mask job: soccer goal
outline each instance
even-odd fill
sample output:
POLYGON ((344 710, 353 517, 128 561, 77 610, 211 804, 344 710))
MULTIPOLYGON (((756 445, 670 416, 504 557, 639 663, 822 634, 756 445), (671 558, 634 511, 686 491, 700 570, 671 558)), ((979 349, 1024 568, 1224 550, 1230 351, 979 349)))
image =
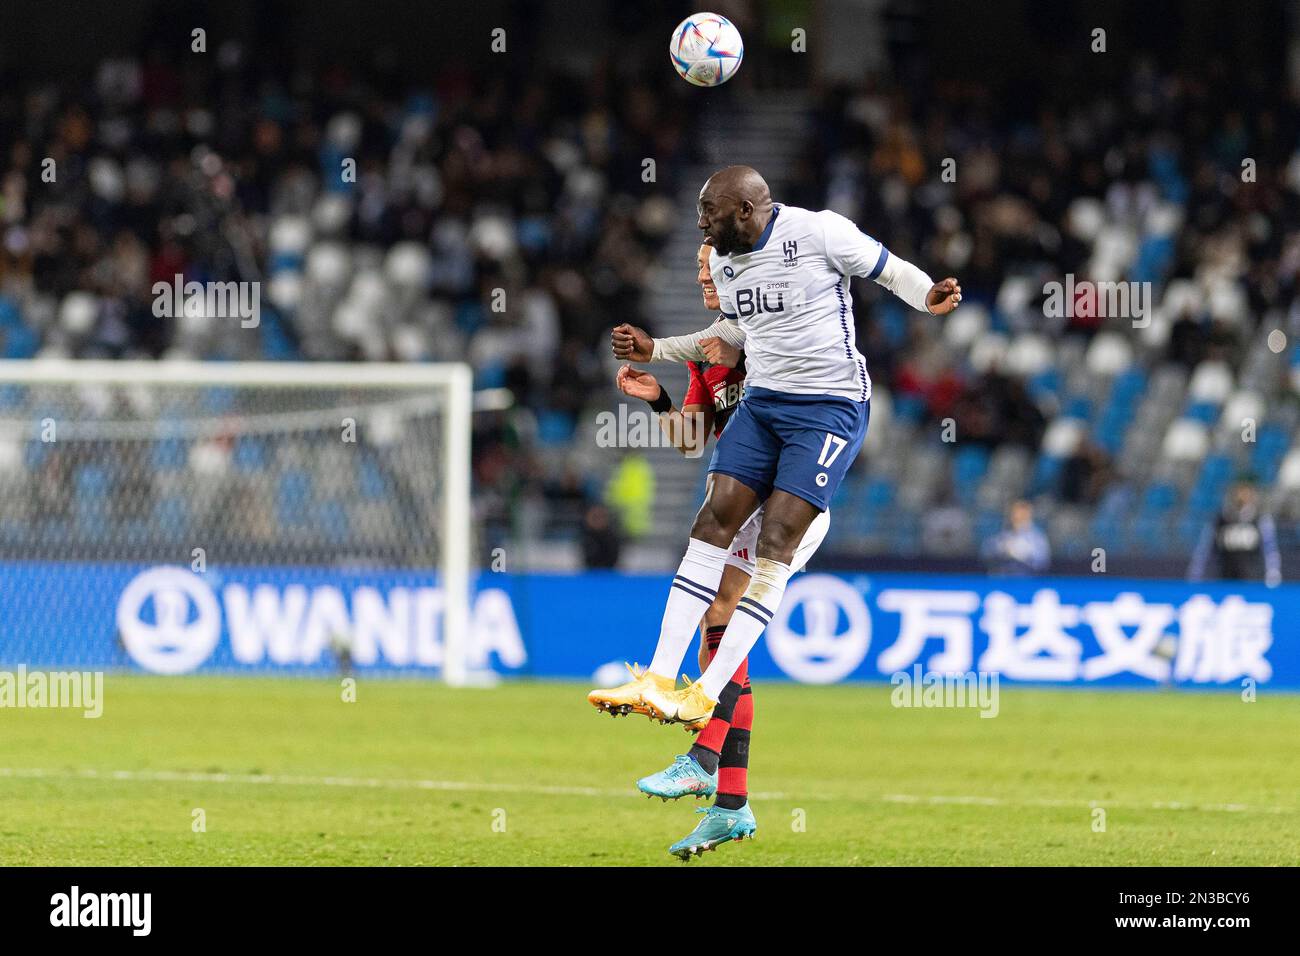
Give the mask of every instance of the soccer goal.
POLYGON ((101 664, 105 634, 146 669, 175 674, 203 667, 319 666, 331 653, 346 666, 374 663, 435 668, 453 685, 467 682, 472 552, 470 481, 472 371, 464 364, 245 363, 36 360, 0 362, 0 564, 9 594, 0 605, 6 655, 40 663, 101 664), (137 582, 147 568, 156 572, 149 588, 137 582))

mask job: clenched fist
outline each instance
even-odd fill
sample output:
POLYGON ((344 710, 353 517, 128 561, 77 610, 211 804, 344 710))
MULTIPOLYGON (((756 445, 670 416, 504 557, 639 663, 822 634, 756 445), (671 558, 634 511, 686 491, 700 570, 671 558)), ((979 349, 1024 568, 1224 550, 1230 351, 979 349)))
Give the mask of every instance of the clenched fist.
POLYGON ((625 323, 617 326, 612 330, 611 341, 614 357, 626 361, 648 362, 652 360, 654 344, 652 339, 644 330, 625 323))
POLYGON ((945 315, 954 310, 962 300, 961 288, 956 279, 952 277, 947 277, 934 284, 926 297, 926 306, 933 315, 945 315))

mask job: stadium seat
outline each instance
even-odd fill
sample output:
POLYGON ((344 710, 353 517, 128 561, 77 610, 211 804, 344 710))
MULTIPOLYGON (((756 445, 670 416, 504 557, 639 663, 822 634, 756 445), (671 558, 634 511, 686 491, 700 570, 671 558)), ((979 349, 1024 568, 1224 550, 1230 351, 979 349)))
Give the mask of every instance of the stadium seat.
POLYGON ((1300 446, 1296 446, 1286 453, 1278 472, 1277 481, 1278 487, 1285 492, 1293 492, 1300 491, 1300 446))
POLYGON ((1168 459, 1178 461, 1190 461, 1202 459, 1209 450, 1209 433, 1204 423, 1190 418, 1181 418, 1174 421, 1167 431, 1161 447, 1161 455, 1168 459))
POLYGON ((1206 360, 1197 365, 1188 384, 1188 398, 1193 403, 1208 403, 1220 406, 1233 392, 1233 375, 1227 363, 1219 360, 1206 360))
POLYGON ((1051 368, 1055 352, 1046 336, 1035 333, 1022 333, 1012 340, 1005 357, 1005 367, 1007 371, 1019 377, 1029 379, 1051 368))
POLYGON ((280 525, 287 528, 300 527, 307 525, 310 519, 311 480, 308 473, 300 469, 292 469, 284 472, 280 477, 277 495, 277 515, 280 525))
POLYGON ((1058 417, 1050 423, 1044 435, 1041 446, 1043 454, 1049 457, 1062 459, 1074 454, 1086 433, 1086 422, 1076 417, 1058 417))
POLYGON ((1133 353, 1132 348, 1127 338, 1115 332, 1099 332, 1093 339, 1088 348, 1085 359, 1086 368, 1092 374, 1101 377, 1114 376, 1128 369, 1132 365, 1133 353))
POLYGON ((98 312, 98 302, 95 296, 88 292, 77 291, 69 293, 65 296, 59 311, 59 322, 62 329, 73 336, 82 336, 88 334, 94 326, 98 312))

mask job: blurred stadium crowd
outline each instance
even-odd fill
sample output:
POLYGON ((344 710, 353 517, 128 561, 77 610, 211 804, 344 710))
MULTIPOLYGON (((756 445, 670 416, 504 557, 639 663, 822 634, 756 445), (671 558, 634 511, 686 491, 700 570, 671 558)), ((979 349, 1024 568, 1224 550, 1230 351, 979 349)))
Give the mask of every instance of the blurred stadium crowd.
POLYGON ((1188 554, 1218 509, 1233 478, 1259 482, 1280 518, 1284 546, 1300 545, 1300 444, 1296 444, 1300 309, 1300 158, 1296 105, 1287 93, 1219 62, 1193 73, 1139 63, 1125 89, 1068 88, 1029 122, 998 121, 998 109, 979 86, 947 88, 916 102, 887 87, 826 97, 799 176, 798 203, 824 202, 882 236, 892 249, 940 274, 961 276, 966 303, 947 323, 906 311, 887 297, 878 301, 858 340, 891 411, 873 408, 873 447, 890 451, 866 458, 843 498, 869 506, 842 510, 836 533, 841 546, 933 553, 967 552, 997 532, 1007 505, 1022 496, 1036 500, 1056 554, 1083 558, 1100 545, 1112 553, 1188 554), (1139 283, 1150 291, 1150 303, 1114 316, 1084 282, 1139 283), (1054 308, 1048 293, 1070 290, 1069 275, 1078 289, 1065 309, 1054 308), (942 159, 954 160, 952 182, 942 181, 942 159), (943 422, 954 424, 944 443, 943 422))
MULTIPOLYGON (((617 562, 618 520, 632 534, 646 502, 618 494, 627 472, 592 472, 579 425, 612 404, 605 333, 614 318, 636 319, 657 252, 680 216, 681 170, 694 157, 690 89, 670 75, 630 83, 599 72, 594 82, 553 76, 526 81, 449 69, 420 93, 385 76, 334 68, 276 76, 229 42, 203 60, 152 53, 98 62, 80 87, 33 81, 0 89, 0 351, 6 359, 42 356, 241 359, 470 360, 478 388, 508 390, 513 405, 475 414, 474 495, 487 545, 524 533, 542 540, 582 537, 589 563, 617 562), (152 286, 182 273, 188 280, 261 282, 261 323, 255 330, 193 308, 174 320, 154 316, 152 286), (643 182, 643 158, 656 160, 656 182, 643 182)), ((1033 499, 1055 555, 1081 557, 1100 545, 1116 553, 1189 554, 1233 479, 1247 474, 1262 486, 1284 548, 1300 548, 1300 445, 1296 444, 1300 303, 1300 159, 1296 105, 1284 90, 1214 65, 1195 74, 1141 63, 1121 90, 1062 82, 1031 122, 1011 118, 985 87, 968 82, 909 89, 879 81, 815 94, 813 136, 779 202, 836 209, 935 276, 959 275, 966 301, 946 323, 914 313, 861 281, 855 283, 860 346, 876 385, 868 447, 842 490, 827 548, 851 554, 977 554, 1015 499, 1033 499), (1151 284, 1147 313, 1106 318, 1085 289, 1053 316, 1046 289, 1066 279, 1151 284)), ((0 456, 5 468, 25 468, 22 456, 0 456)))
MULTIPOLYGON (((532 449, 565 444, 604 373, 596 350, 610 314, 635 313, 646 266, 674 213, 670 202, 641 182, 641 157, 657 156, 659 183, 671 185, 675 159, 685 147, 681 114, 650 86, 541 79, 519 86, 450 68, 428 92, 390 91, 382 77, 337 69, 288 77, 267 76, 232 42, 209 59, 151 56, 101 61, 83 88, 37 83, 0 91, 0 225, 0 354, 6 357, 269 359, 434 361, 469 359, 479 388, 508 388, 515 407, 475 415, 475 498, 483 524, 505 534, 522 499, 546 502, 550 529, 575 529, 601 488, 554 454, 545 464, 532 449), (261 323, 255 330, 192 306, 176 319, 155 317, 153 283, 196 280, 261 282, 261 323)), ((21 400, 10 391, 0 398, 12 410, 21 400)), ((21 470, 17 450, 3 459, 21 470)))

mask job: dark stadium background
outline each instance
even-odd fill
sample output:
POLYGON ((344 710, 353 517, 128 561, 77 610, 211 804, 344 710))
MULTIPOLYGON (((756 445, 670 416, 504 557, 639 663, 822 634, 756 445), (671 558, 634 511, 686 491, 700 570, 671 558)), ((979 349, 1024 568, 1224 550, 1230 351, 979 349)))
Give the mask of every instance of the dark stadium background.
MULTIPOLYGON (((679 727, 605 717, 588 695, 648 660, 705 480, 705 464, 666 448, 604 447, 600 416, 645 408, 616 392, 609 330, 622 320, 680 335, 710 323, 696 287, 696 193, 719 166, 746 162, 770 179, 777 202, 838 211, 935 278, 959 276, 965 299, 944 321, 909 310, 870 280, 852 280, 857 339, 875 385, 866 445, 832 503, 831 533, 808 570, 795 576, 747 662, 755 716, 748 783, 764 838, 726 846, 691 866, 889 866, 874 885, 843 881, 869 930, 917 925, 895 901, 970 905, 979 925, 1024 931, 1040 913, 1056 931, 1152 910, 1115 903, 1121 891, 1242 891, 1241 867, 1294 866, 1299 857, 1300 356, 1300 1, 753 0, 749 2, 186 0, 0 1, 0 875, 9 867, 130 867, 156 887, 159 925, 198 898, 182 875, 148 867, 681 866, 665 851, 694 824, 696 801, 644 801, 635 782, 690 745, 679 727), (1224 524, 1238 536, 1275 518, 1283 575, 1190 582, 1194 554, 1239 478, 1254 480, 1263 512, 1224 524), (747 45, 741 71, 720 89, 690 87, 669 65, 669 30, 701 6, 735 19, 747 45), (247 329, 219 308, 155 317, 152 285, 180 274, 195 282, 259 284, 261 324, 247 329), (1066 278, 1151 284, 1150 324, 1049 309, 1049 286, 1066 278), (469 542, 447 454, 450 366, 474 371, 469 542), (1027 896, 1000 879, 933 884, 936 867, 1057 867, 1027 896), (1024 498, 1051 547, 1046 566, 1013 560, 1004 523, 1024 498), (96 691, 98 708, 21 696, 31 678, 96 691), (1223 877, 1157 878, 1135 867, 1238 867, 1223 877), (1086 889, 1058 875, 1075 865, 1101 875, 1086 889), (311 381, 282 389, 258 362, 311 381)), ((424 873, 417 906, 348 871, 326 926, 368 933, 430 911, 424 873), (372 912, 359 885, 385 896, 372 912)), ((22 870, 22 894, 0 894, 5 924, 48 923, 51 893, 117 887, 121 874, 58 870, 54 889, 22 870)), ((313 919, 284 918, 284 886, 335 889, 297 878, 251 894, 242 868, 222 925, 259 911, 298 932, 313 919)), ((654 367, 677 401, 685 370, 654 367)), ((1257 902, 1196 912, 1256 916, 1257 902)))
MULTIPOLYGON (((257 278, 275 266, 263 240, 250 267, 216 235, 266 213, 279 176, 313 166, 332 115, 350 109, 363 119, 357 150, 361 169, 382 170, 390 146, 381 121, 425 90, 437 100, 436 132, 423 154, 439 176, 440 206, 400 196, 346 227, 351 238, 384 244, 414 237, 451 268, 429 294, 437 308, 420 344, 346 342, 307 334, 300 318, 273 314, 253 352, 214 336, 188 349, 200 357, 471 359, 479 385, 509 388, 514 407, 475 416, 475 495, 479 553, 510 545, 530 565, 571 567, 612 554, 602 522, 619 529, 621 568, 671 568, 701 488, 701 466, 653 451, 654 495, 635 466, 591 446, 590 420, 616 403, 605 331, 620 319, 661 331, 686 331, 707 321, 691 292, 690 194, 721 157, 772 168, 777 199, 815 207, 846 200, 860 225, 934 273, 960 275, 969 306, 993 310, 1008 278, 1083 273, 1091 245, 1062 229, 1073 200, 1156 183, 1146 152, 1155 143, 1175 160, 1189 204, 1184 227, 1140 266, 1158 285, 1190 275, 1209 236, 1242 227, 1251 264, 1235 282, 1247 304, 1229 321, 1191 313, 1157 346, 1119 330, 1134 347, 1128 380, 1073 374, 1097 328, 1042 325, 1052 356, 1031 355, 1034 374, 984 375, 970 363, 971 340, 950 348, 941 325, 904 317, 871 283, 854 280, 859 339, 877 387, 872 436, 833 510, 842 510, 817 567, 982 570, 978 547, 1000 527, 1005 505, 1019 493, 1032 498, 1053 545, 1053 571, 1086 573, 1094 546, 1106 547, 1111 573, 1183 577, 1192 548, 1232 477, 1256 477, 1278 519, 1286 569, 1300 559, 1300 476, 1282 467, 1298 421, 1289 374, 1294 350, 1250 366, 1268 329, 1300 332, 1292 249, 1300 223, 1294 172, 1286 173, 1296 135, 1294 5, 1270 3, 718 3, 748 39, 744 70, 725 88, 700 92, 665 69, 665 31, 690 5, 605 2, 431 4, 298 2, 7 4, 0 36, 0 168, 12 192, 25 180, 32 215, 62 203, 70 210, 39 254, 0 255, 0 281, 59 299, 85 284, 122 241, 161 275, 177 262, 210 278, 257 278), (1222 448, 1212 434, 1223 399, 1204 408, 1187 383, 1204 360, 1221 361, 1266 397, 1257 444, 1222 448), (178 165, 198 142, 210 143, 236 174, 234 198, 202 207, 209 227, 164 243, 154 219, 193 210, 178 165), (161 177, 142 207, 98 201, 80 163, 93 153, 151 159, 161 177), (487 208, 520 231, 521 245, 503 260, 438 227, 487 208), (135 123, 112 145, 102 141, 110 117, 138 117, 147 101, 202 110, 208 130, 144 131, 135 123), (103 62, 121 58, 144 65, 145 99, 110 105, 95 89, 103 62), (1209 424, 1205 451, 1163 466, 1159 430, 1188 414, 1209 424), (529 297, 546 333, 538 339, 483 309, 496 287, 529 297), (56 190, 34 190, 32 156, 68 155, 73 169, 56 190), (1083 420, 1086 449, 1052 457, 1049 430, 1059 418, 1083 420), (578 131, 588 142, 576 165, 561 174, 545 142, 578 131), (955 192, 935 191, 940 157, 957 160, 955 192), (1240 154, 1258 160, 1259 184, 1237 190, 1240 154), (483 37, 494 27, 506 28, 510 55, 490 55, 483 37), (810 29, 809 54, 789 52, 791 27, 810 29), (939 422, 951 415, 965 441, 939 443, 939 422), (189 30, 207 29, 208 54, 189 53, 189 30), (1107 53, 1089 51, 1089 32, 1106 28, 1107 53), (657 160, 657 182, 641 182, 642 158, 657 160), (940 264, 961 245, 960 266, 940 264), (739 116, 745 138, 727 137, 739 116)), ((138 290, 114 291, 91 332, 70 338, 8 299, 4 354, 24 358, 54 340, 75 357, 161 355, 175 344, 175 330, 149 316, 138 290)), ((1031 308, 991 318, 1012 337, 1038 331, 1031 308)), ((674 369, 663 376, 679 395, 684 381, 674 369)))

